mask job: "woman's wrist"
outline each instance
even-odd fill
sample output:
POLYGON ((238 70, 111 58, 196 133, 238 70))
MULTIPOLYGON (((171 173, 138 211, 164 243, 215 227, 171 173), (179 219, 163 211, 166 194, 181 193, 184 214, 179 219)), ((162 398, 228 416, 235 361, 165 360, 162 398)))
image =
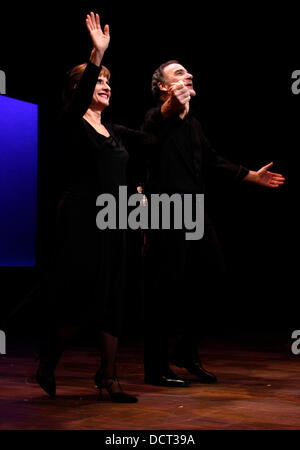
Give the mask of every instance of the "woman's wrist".
POLYGON ((98 50, 95 48, 94 47, 91 53, 90 60, 90 61, 97 66, 101 67, 100 66, 104 55, 104 51, 102 50, 98 50))

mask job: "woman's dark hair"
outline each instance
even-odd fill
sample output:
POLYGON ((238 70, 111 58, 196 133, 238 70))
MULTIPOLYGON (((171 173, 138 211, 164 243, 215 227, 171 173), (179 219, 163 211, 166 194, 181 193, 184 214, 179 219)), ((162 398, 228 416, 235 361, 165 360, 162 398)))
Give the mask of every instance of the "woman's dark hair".
POLYGON ((152 80, 151 85, 152 93, 156 101, 157 99, 158 101, 161 95, 161 91, 158 85, 159 82, 164 82, 164 76, 163 72, 164 68, 171 64, 178 64, 180 63, 176 60, 170 60, 160 65, 155 71, 152 76, 152 80))
MULTIPOLYGON (((64 90, 63 91, 63 102, 65 105, 69 103, 76 88, 83 74, 85 69, 86 69, 87 63, 84 63, 76 66, 67 73, 67 79, 64 90)), ((101 68, 100 75, 105 77, 109 80, 111 75, 109 70, 104 66, 102 64, 101 68)))

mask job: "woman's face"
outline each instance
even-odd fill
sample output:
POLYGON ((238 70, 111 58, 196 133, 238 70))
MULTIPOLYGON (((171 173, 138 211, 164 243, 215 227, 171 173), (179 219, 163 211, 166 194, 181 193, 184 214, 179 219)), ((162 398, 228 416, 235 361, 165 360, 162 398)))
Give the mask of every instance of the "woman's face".
POLYGON ((111 94, 111 90, 108 79, 104 76, 100 75, 96 84, 94 91, 92 102, 92 107, 102 110, 108 106, 109 106, 109 102, 111 94))

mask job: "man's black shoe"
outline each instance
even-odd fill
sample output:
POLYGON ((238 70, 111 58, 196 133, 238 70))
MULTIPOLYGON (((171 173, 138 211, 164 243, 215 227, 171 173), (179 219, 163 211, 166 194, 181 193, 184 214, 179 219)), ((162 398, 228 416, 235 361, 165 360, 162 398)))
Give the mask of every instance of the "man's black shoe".
POLYGON ((190 382, 179 377, 172 371, 169 369, 165 374, 155 375, 145 375, 145 383, 148 384, 160 386, 173 387, 188 387, 190 386, 190 382))
POLYGON ((194 360, 187 361, 182 360, 174 355, 171 359, 171 363, 181 368, 185 368, 190 374, 194 375, 198 378, 197 382, 208 383, 216 383, 217 379, 215 375, 205 370, 202 365, 200 361, 194 360))

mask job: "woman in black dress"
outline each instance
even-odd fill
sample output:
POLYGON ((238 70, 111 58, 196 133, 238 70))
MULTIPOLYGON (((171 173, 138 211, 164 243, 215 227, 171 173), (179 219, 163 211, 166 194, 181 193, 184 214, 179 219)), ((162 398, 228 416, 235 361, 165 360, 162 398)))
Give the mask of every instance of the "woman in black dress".
POLYGON ((145 144, 146 134, 115 125, 104 126, 101 121, 101 113, 109 104, 111 89, 109 85, 110 72, 101 63, 103 55, 109 44, 110 38, 108 24, 102 33, 98 14, 90 13, 85 21, 94 46, 89 62, 76 67, 70 72, 69 85, 66 93, 67 103, 61 114, 59 129, 59 141, 65 185, 58 207, 56 248, 54 262, 47 289, 53 317, 54 326, 40 352, 40 361, 36 378, 41 387, 51 396, 55 396, 56 390, 54 371, 66 344, 79 330, 83 324, 93 325, 101 330, 100 338, 101 365, 95 377, 95 383, 101 393, 103 387, 109 392, 112 401, 121 402, 136 402, 137 398, 123 392, 116 377, 115 361, 122 318, 122 293, 124 285, 125 251, 125 230, 100 230, 96 228, 96 197, 102 193, 111 193, 117 198, 120 185, 126 185, 126 169, 128 154, 124 144, 130 147, 132 141, 145 144))

